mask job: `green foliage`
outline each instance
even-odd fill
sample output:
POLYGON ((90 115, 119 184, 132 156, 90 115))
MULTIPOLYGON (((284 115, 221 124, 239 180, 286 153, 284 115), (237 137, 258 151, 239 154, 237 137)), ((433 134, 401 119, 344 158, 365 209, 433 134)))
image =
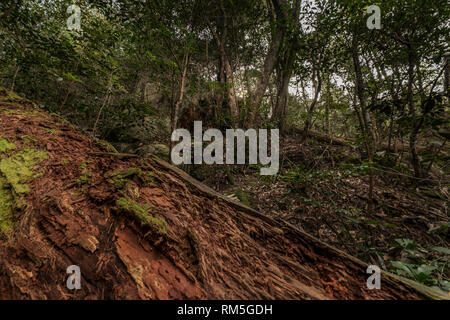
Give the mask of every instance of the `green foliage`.
POLYGON ((429 229, 428 233, 439 236, 441 235, 444 236, 448 236, 450 233, 450 222, 445 223, 439 224, 429 229))
POLYGON ((442 247, 433 247, 432 250, 440 253, 440 257, 431 260, 427 258, 429 254, 428 250, 422 248, 413 241, 409 239, 396 239, 396 246, 402 249, 403 252, 407 254, 409 262, 401 261, 391 261, 392 271, 399 275, 411 278, 421 283, 441 289, 446 291, 450 291, 449 270, 448 264, 450 256, 450 249, 442 247))
POLYGON ((83 82, 83 81, 74 75, 69 72, 63 72, 63 75, 66 79, 74 81, 81 83, 83 82))
POLYGON ((239 190, 234 193, 239 200, 240 202, 249 207, 251 207, 251 200, 250 196, 246 191, 242 190, 239 190))
POLYGON ((81 163, 80 165, 81 173, 80 177, 76 180, 76 183, 80 186, 89 184, 91 180, 92 176, 92 174, 89 169, 88 164, 89 163, 81 163))

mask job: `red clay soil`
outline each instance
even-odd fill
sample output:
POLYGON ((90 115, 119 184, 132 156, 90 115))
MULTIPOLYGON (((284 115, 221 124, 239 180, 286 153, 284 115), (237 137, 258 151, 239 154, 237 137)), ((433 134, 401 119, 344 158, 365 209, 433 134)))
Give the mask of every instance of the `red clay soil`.
POLYGON ((0 90, 0 136, 17 146, 8 156, 24 148, 31 148, 47 152, 48 157, 33 169, 40 174, 29 182, 30 191, 26 196, 26 206, 14 206, 13 217, 14 229, 0 236, 0 299, 422 299, 440 296, 437 292, 386 273, 382 275, 381 291, 366 289, 367 265, 325 244, 287 224, 275 221, 257 212, 224 198, 179 170, 157 159, 142 159, 121 154, 114 154, 103 145, 79 133, 67 122, 56 116, 47 114, 29 102, 6 98, 7 92, 0 90), (77 265, 82 269, 81 290, 68 290, 66 268, 71 265, 77 265), (127 203, 142 209, 155 223, 143 223, 147 218, 119 204, 127 203))

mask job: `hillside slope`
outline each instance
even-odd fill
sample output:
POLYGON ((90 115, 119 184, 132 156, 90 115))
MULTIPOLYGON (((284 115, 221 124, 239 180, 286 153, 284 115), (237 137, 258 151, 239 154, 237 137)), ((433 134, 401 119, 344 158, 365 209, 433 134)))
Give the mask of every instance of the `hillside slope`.
POLYGON ((441 293, 397 277, 383 273, 381 290, 366 290, 366 265, 298 230, 224 198, 179 170, 158 159, 144 159, 116 153, 104 143, 90 139, 76 131, 68 122, 40 110, 30 102, 0 88, 0 299, 404 299, 445 298, 441 293), (79 265, 82 275, 81 289, 73 291, 66 288, 66 268, 71 265, 79 265))

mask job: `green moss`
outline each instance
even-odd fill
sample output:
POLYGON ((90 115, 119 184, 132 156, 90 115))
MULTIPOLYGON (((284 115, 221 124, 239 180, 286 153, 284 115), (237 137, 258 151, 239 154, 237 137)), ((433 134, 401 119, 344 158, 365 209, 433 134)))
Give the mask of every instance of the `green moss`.
POLYGON ((40 112, 34 109, 34 105, 35 106, 33 102, 20 96, 14 92, 4 88, 0 87, 0 103, 4 106, 8 106, 14 109, 2 108, 0 110, 0 114, 35 114, 40 112))
POLYGON ((80 185, 89 184, 90 180, 92 177, 91 175, 87 174, 83 175, 81 175, 76 181, 78 185, 80 185))
MULTIPOLYGON (((16 110, 6 109, 0 109, 0 113, 3 114, 7 115, 12 114, 19 114, 20 112, 16 110)), ((1 100, 0 102, 2 102, 1 100)))
POLYGON ((47 129, 44 130, 45 133, 51 135, 59 135, 61 132, 59 130, 47 128, 47 129))
POLYGON ((92 177, 92 175, 88 167, 88 163, 81 163, 80 166, 81 171, 82 171, 81 175, 76 181, 78 185, 82 185, 89 184, 92 177))
POLYGON ((40 162, 48 156, 46 152, 30 149, 25 149, 10 157, 1 159, 0 162, 0 234, 7 233, 12 230, 14 225, 12 220, 13 208, 16 207, 21 207, 25 205, 25 200, 23 196, 30 191, 29 187, 26 183, 30 181, 38 175, 32 169, 40 162))
POLYGON ((141 174, 141 170, 136 168, 131 168, 124 172, 116 172, 111 174, 108 180, 111 184, 112 184, 118 189, 123 189, 125 186, 128 180, 129 179, 136 175, 140 175, 141 174))
POLYGON ((86 171, 88 167, 88 163, 86 162, 80 164, 80 169, 84 171, 85 169, 86 171))
POLYGON ((66 166, 70 163, 70 160, 66 158, 61 161, 61 165, 65 167, 66 166))
POLYGON ((186 236, 189 242, 193 249, 195 254, 197 255, 197 253, 199 245, 199 241, 196 235, 192 230, 188 230, 186 234, 186 236))
POLYGON ((97 138, 94 138, 94 141, 100 146, 109 152, 116 153, 118 153, 117 149, 112 145, 108 142, 97 138))
POLYGON ((13 143, 11 143, 7 140, 3 138, 0 138, 0 153, 6 152, 6 151, 10 150, 14 150, 16 147, 17 146, 13 143))
POLYGON ((30 101, 26 99, 21 97, 16 93, 7 89, 0 87, 0 102, 28 102, 30 101))
POLYGON ((144 182, 149 183, 153 183, 154 181, 154 177, 152 172, 145 172, 138 168, 130 168, 125 171, 115 172, 111 174, 108 175, 108 181, 112 184, 118 189, 123 189, 125 186, 128 180, 136 176, 140 177, 144 182))
POLYGON ((0 172, 6 179, 16 194, 25 194, 29 192, 29 186, 25 183, 37 176, 33 171, 33 169, 36 165, 47 157, 47 152, 31 149, 24 149, 11 157, 2 159, 0 160, 0 172))
POLYGON ((28 145, 36 143, 38 141, 35 137, 24 135, 26 136, 22 136, 21 139, 22 139, 24 144, 28 145))
POLYGON ((39 114, 39 111, 35 110, 33 110, 29 107, 26 106, 22 104, 11 103, 5 102, 0 101, 1 104, 6 106, 10 106, 17 109, 6 109, 4 108, 0 109, 0 114, 11 115, 35 115, 39 114), (31 110, 29 111, 24 111, 26 110, 31 110))
POLYGON ((12 210, 14 203, 14 198, 9 185, 5 177, 0 174, 0 234, 5 233, 11 231, 13 227, 12 216, 12 210))
POLYGON ((237 190, 239 191, 235 192, 236 197, 238 198, 240 202, 249 207, 251 206, 251 202, 250 197, 248 193, 242 190, 237 190))
POLYGON ((138 187, 134 187, 132 188, 131 189, 131 193, 134 197, 134 199, 139 199, 140 196, 139 189, 138 187))
POLYGON ((126 213, 131 214, 142 224, 140 225, 148 226, 155 232, 159 234, 167 234, 167 226, 164 220, 160 218, 155 217, 151 215, 147 212, 148 209, 143 207, 135 202, 122 197, 117 200, 116 204, 119 210, 126 213))
POLYGON ((55 118, 62 123, 75 130, 77 130, 69 121, 62 116, 56 113, 52 112, 50 112, 49 115, 55 118))

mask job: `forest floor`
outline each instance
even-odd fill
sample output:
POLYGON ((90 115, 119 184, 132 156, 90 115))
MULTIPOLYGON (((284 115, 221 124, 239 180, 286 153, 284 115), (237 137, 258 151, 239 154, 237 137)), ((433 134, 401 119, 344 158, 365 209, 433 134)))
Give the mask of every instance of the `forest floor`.
POLYGON ((374 207, 371 213, 367 209, 369 184, 367 169, 362 165, 357 153, 350 147, 332 145, 312 139, 303 139, 301 135, 292 135, 281 143, 281 170, 276 177, 263 177, 258 174, 258 168, 252 167, 208 175, 204 182, 222 193, 278 220, 287 221, 320 239, 364 261, 446 291, 450 291, 450 262, 449 211, 448 204, 450 203, 449 180, 417 185, 417 181, 398 171, 393 167, 386 171, 375 171, 374 207))
POLYGON ((422 299, 431 297, 448 298, 444 293, 384 272, 382 290, 369 290, 366 285, 367 265, 355 258, 324 243, 281 220, 277 221, 232 201, 193 179, 183 172, 160 160, 117 153, 105 143, 91 139, 80 133, 68 121, 42 111, 29 101, 0 89, 0 299, 422 299), (72 291, 66 288, 66 268, 71 265, 79 265, 82 275, 82 290, 72 291))

